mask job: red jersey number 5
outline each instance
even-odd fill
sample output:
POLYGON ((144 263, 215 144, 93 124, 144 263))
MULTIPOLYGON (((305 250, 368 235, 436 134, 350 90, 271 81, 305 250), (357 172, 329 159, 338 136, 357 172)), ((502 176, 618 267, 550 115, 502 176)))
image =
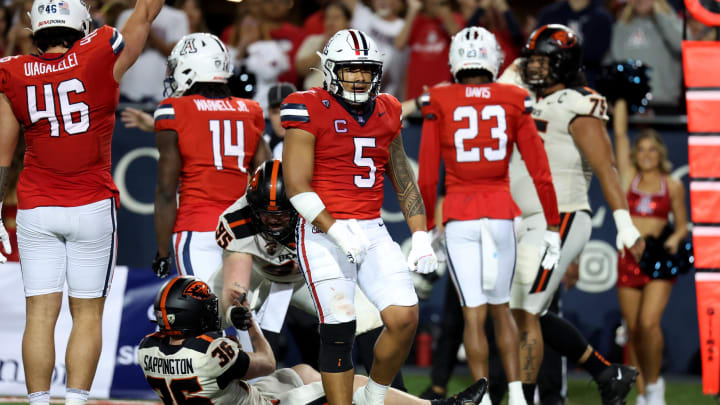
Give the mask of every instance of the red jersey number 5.
POLYGON ((357 138, 353 138, 355 147, 354 152, 354 164, 359 167, 365 167, 370 169, 367 178, 360 175, 354 175, 354 184, 359 188, 371 188, 375 185, 376 175, 375 177, 376 169, 373 159, 369 157, 363 157, 363 148, 374 148, 376 145, 374 138, 355 137, 357 138))
POLYGON ((40 94, 38 94, 38 86, 34 85, 26 86, 28 106, 28 112, 31 123, 34 124, 44 119, 48 119, 50 126, 50 137, 56 137, 60 136, 60 126, 55 104, 55 92, 59 103, 59 111, 62 118, 64 131, 70 135, 75 135, 87 132, 90 126, 89 107, 86 103, 82 102, 70 103, 70 93, 81 94, 85 92, 84 84, 78 79, 75 78, 58 83, 56 90, 52 84, 44 84, 40 89, 40 94), (39 96, 43 99, 44 109, 42 110, 38 109, 38 100, 39 96))

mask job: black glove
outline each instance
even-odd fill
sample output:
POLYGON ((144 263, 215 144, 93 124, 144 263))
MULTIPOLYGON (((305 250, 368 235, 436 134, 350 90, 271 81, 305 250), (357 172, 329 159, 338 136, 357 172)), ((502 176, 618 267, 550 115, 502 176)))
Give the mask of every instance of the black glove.
POLYGON ((155 274, 158 278, 164 278, 170 274, 171 268, 170 256, 164 257, 160 257, 158 252, 155 257, 152 264, 152 269, 155 274))
POLYGON ((249 308, 241 305, 237 306, 233 306, 228 309, 229 315, 228 317, 231 323, 236 329, 243 330, 248 330, 252 325, 252 314, 249 308))

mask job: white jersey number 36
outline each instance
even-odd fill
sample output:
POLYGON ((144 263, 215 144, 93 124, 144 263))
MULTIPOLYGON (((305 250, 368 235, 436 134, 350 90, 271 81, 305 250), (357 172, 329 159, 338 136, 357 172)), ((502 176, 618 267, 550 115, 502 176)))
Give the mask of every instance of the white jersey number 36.
MULTIPOLYGON (((454 134, 454 141, 456 149, 456 154, 457 162, 477 162, 481 160, 481 154, 480 147, 474 147, 469 149, 465 149, 464 141, 474 139, 479 135, 478 118, 478 110, 473 106, 460 106, 455 109, 453 113, 453 121, 458 122, 467 119, 468 127, 458 129, 454 134)), ((507 152, 507 130, 506 114, 504 108, 499 105, 485 105, 480 112, 480 118, 485 121, 495 118, 498 126, 491 128, 491 137, 498 140, 498 144, 497 148, 486 147, 482 149, 482 154, 487 161, 497 161, 505 159, 507 152)))

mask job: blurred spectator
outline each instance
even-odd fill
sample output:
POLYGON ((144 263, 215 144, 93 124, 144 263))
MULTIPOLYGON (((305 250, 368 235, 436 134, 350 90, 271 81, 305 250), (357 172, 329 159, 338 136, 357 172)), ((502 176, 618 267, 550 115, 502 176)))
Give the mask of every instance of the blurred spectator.
MULTIPOLYGON (((125 74, 120 84, 121 97, 131 102, 152 102, 156 103, 163 99, 164 87, 164 80, 166 76, 166 66, 167 58, 176 42, 185 35, 189 34, 188 18, 184 12, 165 4, 152 25, 145 49, 134 64, 125 74)), ((118 16, 117 27, 122 27, 128 19, 134 9, 126 9, 118 16)))
MULTIPOLYGON (((290 63, 286 70, 278 77, 278 80, 288 82, 299 85, 299 76, 296 71, 292 66, 296 54, 305 37, 305 33, 302 29, 286 21, 293 4, 293 0, 262 0, 258 7, 261 25, 261 29, 264 34, 268 35, 270 39, 277 41, 284 50, 288 56, 290 63)), ((258 90, 265 99, 267 89, 261 92, 259 88, 258 90)))
POLYGON ((282 82, 274 85, 268 90, 268 117, 271 125, 266 126, 266 132, 264 136, 272 151, 273 159, 282 159, 283 143, 286 131, 281 124, 280 107, 285 97, 297 90, 292 84, 282 82))
POLYGON ((460 12, 466 20, 465 26, 481 26, 493 32, 504 53, 504 61, 500 71, 501 72, 520 55, 520 50, 524 44, 525 40, 523 31, 517 19, 509 7, 506 0, 458 0, 460 8, 460 12))
POLYGON ((118 17, 124 10, 129 9, 127 5, 124 1, 120 0, 111 0, 103 5, 100 11, 101 18, 102 24, 112 26, 117 26, 118 17))
POLYGON ((332 0, 316 0, 315 3, 317 6, 317 10, 308 16, 304 21, 302 27, 306 35, 310 35, 321 34, 325 32, 324 21, 324 10, 326 5, 332 0))
MULTIPOLYGON (((705 25, 696 19, 689 13, 687 13, 686 32, 686 39, 693 41, 713 41, 718 39, 718 27, 710 27, 705 25)), ((717 13, 720 13, 720 4, 714 0, 710 9, 717 13)))
POLYGON ((352 18, 350 10, 341 2, 330 2, 324 9, 324 19, 325 29, 324 33, 320 34, 309 35, 305 39, 297 53, 294 66, 298 74, 304 78, 303 85, 303 89, 307 90, 313 87, 323 87, 323 75, 320 69, 320 58, 318 54, 323 48, 330 37, 340 30, 347 29, 352 18))
POLYGON ((28 28, 31 26, 29 17, 29 13, 32 8, 33 0, 25 0, 16 2, 14 22, 8 33, 8 42, 5 51, 6 56, 21 54, 28 54, 37 52, 32 42, 31 36, 31 32, 28 28))
POLYGON ((650 104, 653 107, 677 107, 681 91, 682 72, 681 67, 681 55, 682 23, 666 0, 629 0, 613 27, 611 47, 611 60, 638 59, 651 68, 650 77, 650 86, 652 90, 653 98, 650 104))
POLYGON ((271 39, 268 34, 264 34, 263 27, 259 20, 251 14, 246 14, 235 27, 237 34, 233 36, 238 40, 231 47, 231 59, 234 63, 237 71, 251 73, 255 79, 254 100, 259 102, 265 112, 267 110, 267 93, 270 87, 278 81, 278 77, 292 68, 288 54, 291 45, 286 41, 279 41, 271 39))
POLYGON ((187 16, 188 21, 189 25, 189 30, 191 33, 202 32, 209 32, 208 27, 206 23, 204 14, 199 0, 186 0, 181 4, 180 8, 187 16))
POLYGON ((351 11, 353 16, 350 26, 366 33, 374 40, 383 55, 383 73, 381 91, 395 96, 401 100, 406 69, 407 54, 394 49, 394 41, 404 25, 403 20, 400 16, 403 6, 402 0, 371 0, 372 9, 366 6, 361 0, 342 0, 351 11))
POLYGON ((423 85, 431 86, 444 81, 450 81, 451 77, 448 68, 448 53, 451 36, 455 34, 465 25, 461 15, 452 11, 449 0, 407 0, 407 10, 404 25, 394 42, 395 48, 402 50, 408 45, 410 52, 405 98, 409 99, 417 97, 423 93, 423 85))
POLYGON ((9 43, 8 36, 12 23, 12 15, 10 9, 4 6, 0 6, 0 57, 6 55, 9 43))
POLYGON ((537 27, 549 24, 557 23, 568 26, 580 36, 583 42, 583 63, 585 67, 585 73, 588 84, 594 88, 596 79, 601 69, 604 57, 609 49, 612 33, 611 29, 613 21, 612 15, 599 0, 568 0, 553 3, 541 9, 537 17, 537 27))

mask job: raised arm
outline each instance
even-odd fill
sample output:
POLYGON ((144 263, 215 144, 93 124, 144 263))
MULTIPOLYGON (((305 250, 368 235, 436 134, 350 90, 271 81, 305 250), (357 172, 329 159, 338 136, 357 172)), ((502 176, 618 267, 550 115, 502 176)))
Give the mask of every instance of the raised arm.
POLYGON ((617 160, 617 164, 622 190, 628 189, 635 174, 635 170, 631 160, 631 150, 630 143, 627 132, 628 126, 628 114, 627 103, 623 98, 616 101, 614 106, 613 127, 615 139, 615 155, 617 160))
POLYGON ((246 352, 249 358, 248 368, 243 378, 245 380, 269 375, 276 369, 276 361, 270 345, 262 333, 254 318, 252 320, 252 326, 247 330, 254 350, 254 352, 246 352))
POLYGON ((116 81, 119 82, 124 74, 133 64, 142 52, 149 34, 152 23, 159 13, 164 4, 165 0, 138 0, 132 13, 125 24, 120 30, 125 40, 125 45, 123 51, 115 63, 113 73, 116 81))
POLYGON ((169 248, 177 211, 176 191, 182 164, 178 143, 177 132, 166 130, 156 133, 157 146, 160 154, 158 162, 158 177, 155 195, 154 221, 158 252, 158 257, 162 258, 169 257, 170 253, 169 248))
POLYGON ((422 7, 422 0, 407 0, 407 10, 406 15, 404 20, 404 24, 401 30, 395 38, 394 43, 395 48, 402 50, 407 46, 412 28, 415 18, 421 9, 422 7))

